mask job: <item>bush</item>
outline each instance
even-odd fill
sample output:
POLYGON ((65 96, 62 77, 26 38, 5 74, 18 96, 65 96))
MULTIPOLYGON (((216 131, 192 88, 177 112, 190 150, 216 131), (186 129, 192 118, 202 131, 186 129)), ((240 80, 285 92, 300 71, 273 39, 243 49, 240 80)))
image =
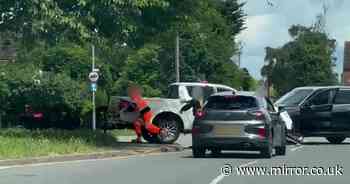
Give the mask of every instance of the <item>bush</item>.
POLYGON ((70 77, 63 73, 57 74, 50 72, 41 72, 40 68, 33 65, 18 63, 20 64, 10 64, 0 69, 5 75, 2 76, 2 81, 0 84, 5 87, 0 93, 2 93, 1 98, 4 102, 1 109, 6 113, 7 116, 17 116, 17 120, 20 114, 24 112, 24 105, 29 104, 36 111, 41 111, 46 115, 50 114, 54 110, 61 112, 67 112, 70 116, 75 114, 79 119, 79 114, 83 101, 85 97, 79 82, 72 80, 70 77))

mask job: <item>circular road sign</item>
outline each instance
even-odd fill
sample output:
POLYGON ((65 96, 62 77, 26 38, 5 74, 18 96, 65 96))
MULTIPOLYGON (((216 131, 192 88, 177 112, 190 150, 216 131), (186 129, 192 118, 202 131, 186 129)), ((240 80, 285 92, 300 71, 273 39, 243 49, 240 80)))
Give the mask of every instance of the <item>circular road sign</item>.
POLYGON ((97 81, 99 78, 99 76, 97 72, 90 72, 89 74, 89 78, 91 82, 97 82, 97 81))

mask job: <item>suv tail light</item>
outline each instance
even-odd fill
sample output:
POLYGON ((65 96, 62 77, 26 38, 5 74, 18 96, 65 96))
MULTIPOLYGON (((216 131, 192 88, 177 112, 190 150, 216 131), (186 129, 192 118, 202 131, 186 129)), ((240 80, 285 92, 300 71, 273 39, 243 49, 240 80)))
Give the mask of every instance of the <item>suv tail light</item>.
POLYGON ((254 134, 258 136, 260 137, 258 138, 264 139, 262 138, 266 138, 266 132, 267 134, 265 127, 265 125, 263 124, 259 124, 255 125, 249 125, 245 126, 245 127, 244 131, 249 134, 254 134))
POLYGON ((261 111, 249 111, 248 113, 253 116, 254 116, 256 120, 265 120, 265 118, 266 118, 264 113, 261 111))
POLYGON ((265 138, 266 136, 266 131, 265 127, 259 127, 258 130, 258 134, 260 138, 265 138))

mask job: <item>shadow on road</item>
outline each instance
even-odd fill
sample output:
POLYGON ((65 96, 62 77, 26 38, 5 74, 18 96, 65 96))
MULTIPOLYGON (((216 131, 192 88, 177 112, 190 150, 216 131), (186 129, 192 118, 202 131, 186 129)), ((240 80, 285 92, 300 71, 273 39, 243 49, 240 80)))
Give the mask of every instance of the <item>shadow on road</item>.
MULTIPOLYGON (((201 158, 197 158, 200 159, 214 159, 212 158, 219 159, 263 159, 259 153, 241 153, 229 152, 225 152, 218 155, 216 155, 209 153, 206 154, 205 157, 201 158)), ((189 156, 184 156, 181 158, 190 158, 192 159, 195 158, 191 155, 187 155, 189 156)))

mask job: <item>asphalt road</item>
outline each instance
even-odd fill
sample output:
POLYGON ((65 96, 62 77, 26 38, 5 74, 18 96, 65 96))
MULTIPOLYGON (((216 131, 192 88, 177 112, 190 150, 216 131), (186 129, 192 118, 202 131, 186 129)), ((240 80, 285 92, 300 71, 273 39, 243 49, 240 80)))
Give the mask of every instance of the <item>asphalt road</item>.
MULTIPOLYGON (((341 183, 348 184, 350 180, 350 141, 340 145, 333 145, 329 144, 321 138, 313 138, 311 139, 306 139, 307 143, 301 146, 289 145, 286 156, 277 156, 270 159, 261 159, 257 153, 249 153, 235 152, 225 153, 221 156, 217 158, 209 155, 205 158, 199 159, 193 159, 190 150, 178 153, 164 153, 152 155, 110 159, 103 160, 79 161, 63 163, 9 168, 0 168, 0 184, 105 184, 173 184, 177 183, 182 184, 212 184, 219 183, 226 184, 239 183, 248 184, 253 183, 290 184, 301 183, 334 184, 341 183), (342 170, 343 176, 236 176, 234 167, 265 167, 267 168, 281 166, 294 167, 323 167, 325 168, 337 165, 338 163, 342 170), (233 175, 225 176, 220 173, 221 168, 226 164, 230 164, 233 169, 233 175)), ((190 137, 186 136, 181 139, 180 143, 185 144, 189 144, 190 137)))

